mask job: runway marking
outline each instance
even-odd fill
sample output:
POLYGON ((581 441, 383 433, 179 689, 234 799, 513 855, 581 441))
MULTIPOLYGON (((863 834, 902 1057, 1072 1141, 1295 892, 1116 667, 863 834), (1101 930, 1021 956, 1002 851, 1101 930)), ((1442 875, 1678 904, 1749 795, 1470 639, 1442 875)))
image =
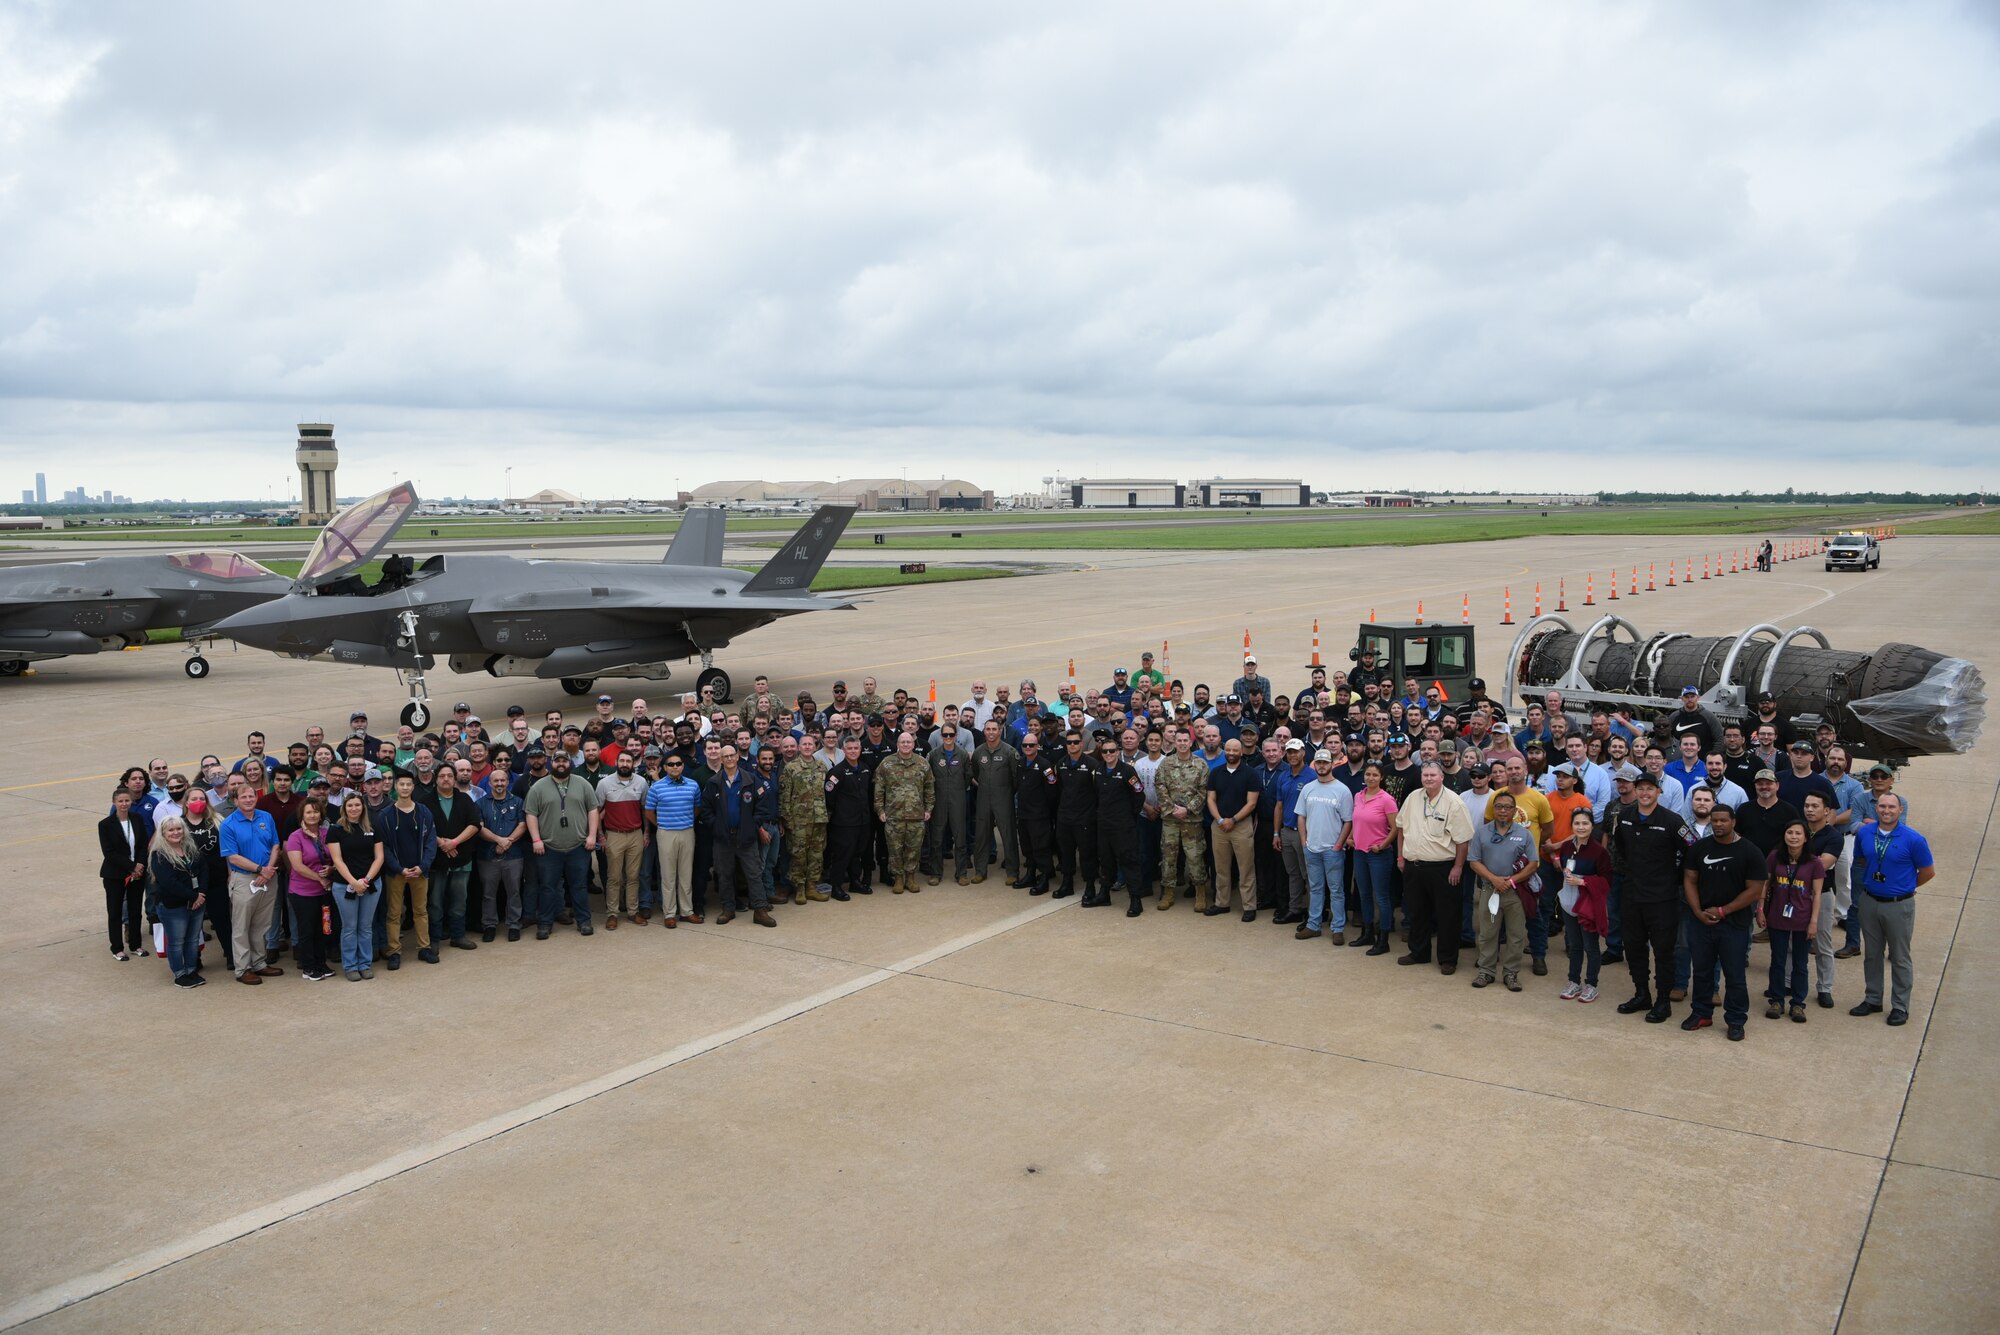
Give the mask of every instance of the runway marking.
POLYGON ((1068 902, 1044 902, 921 952, 631 1064, 312 1187, 222 1221, 187 1236, 21 1298, 0 1309, 0 1332, 48 1315, 472 1147, 892 979, 902 977, 950 955, 985 942, 1070 906, 1068 902))

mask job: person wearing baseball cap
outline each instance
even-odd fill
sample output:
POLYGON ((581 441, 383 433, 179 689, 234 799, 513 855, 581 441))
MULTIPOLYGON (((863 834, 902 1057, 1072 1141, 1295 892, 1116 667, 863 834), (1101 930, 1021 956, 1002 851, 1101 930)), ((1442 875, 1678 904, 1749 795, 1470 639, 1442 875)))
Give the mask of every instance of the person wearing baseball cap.
POLYGON ((1122 666, 1114 669, 1112 684, 1102 689, 1099 699, 1108 700, 1117 710, 1129 713, 1133 696, 1133 689, 1129 680, 1129 670, 1122 666))
POLYGON ((1346 913, 1344 889, 1345 859, 1341 846, 1353 813, 1353 792, 1333 776, 1335 756, 1323 747, 1312 754, 1312 780, 1299 785, 1295 795, 1297 834, 1307 885, 1306 919, 1295 929, 1295 939, 1317 938, 1325 927, 1334 946, 1345 945, 1346 913))
POLYGON ((1258 673, 1258 662, 1254 654, 1246 652, 1244 656, 1242 674, 1231 683, 1230 693, 1240 701, 1248 698, 1252 689, 1261 690, 1263 699, 1268 702, 1275 694, 1270 680, 1258 673))
POLYGON ((1644 1013, 1647 1023, 1662 1023, 1671 1017, 1675 951, 1683 906, 1685 866, 1694 838, 1683 817, 1661 804, 1660 778, 1647 769, 1629 780, 1634 804, 1622 812, 1612 835, 1613 862, 1623 878, 1623 894, 1620 918, 1626 961, 1634 983, 1634 995, 1616 1008, 1620 1014, 1644 1013))
POLYGON ((1787 749, 1788 766, 1777 774, 1778 796, 1795 809, 1804 812, 1804 797, 1816 792, 1825 800, 1830 810, 1839 806, 1839 796, 1831 780, 1818 770, 1819 758, 1813 743, 1803 739, 1794 739, 1787 749))
POLYGON ((1140 655, 1141 668, 1132 678, 1134 687, 1142 687, 1156 693, 1164 692, 1168 683, 1166 676, 1154 666, 1155 656, 1149 649, 1140 655))
POLYGON ((1705 756, 1720 749, 1724 729, 1719 719, 1700 703, 1700 690, 1696 685, 1688 684, 1681 689, 1679 708, 1661 719, 1655 730, 1655 737, 1670 738, 1665 744, 1670 751, 1678 752, 1678 738, 1691 734, 1699 740, 1698 755, 1705 756))

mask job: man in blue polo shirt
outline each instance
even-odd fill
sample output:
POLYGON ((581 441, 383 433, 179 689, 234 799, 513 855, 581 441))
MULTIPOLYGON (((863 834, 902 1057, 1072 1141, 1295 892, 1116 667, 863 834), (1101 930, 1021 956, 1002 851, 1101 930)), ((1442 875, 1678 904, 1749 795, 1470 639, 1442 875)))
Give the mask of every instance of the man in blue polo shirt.
POLYGON ((685 775, 685 761, 679 754, 670 752, 663 759, 663 777, 651 785, 644 800, 644 810, 654 816, 657 828, 656 841, 663 926, 674 929, 683 917, 698 922, 693 907, 693 859, 697 809, 702 796, 701 784, 685 775))
MULTIPOLYGON (((265 938, 273 920, 276 881, 280 846, 276 824, 270 813, 258 810, 258 794, 246 784, 236 792, 236 809, 221 824, 218 849, 227 865, 234 955, 240 983, 257 984, 265 977, 282 975, 284 969, 268 962, 265 938)), ((1876 962, 1879 975, 1879 951, 1876 962)))
POLYGON ((1883 954, 1887 948, 1893 980, 1887 1023, 1895 1027, 1906 1023, 1913 976, 1911 950, 1917 890, 1935 876, 1932 852, 1923 836, 1903 823, 1903 805, 1899 796, 1886 791, 1877 797, 1874 821, 1864 824, 1855 837, 1853 875, 1864 946, 1865 999, 1849 1012, 1857 1018, 1881 1011, 1883 954))

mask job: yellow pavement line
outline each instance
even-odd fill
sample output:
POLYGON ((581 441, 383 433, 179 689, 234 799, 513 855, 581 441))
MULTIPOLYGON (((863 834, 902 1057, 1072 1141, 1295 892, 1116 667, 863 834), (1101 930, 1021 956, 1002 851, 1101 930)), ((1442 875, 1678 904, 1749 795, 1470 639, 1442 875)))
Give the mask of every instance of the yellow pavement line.
MULTIPOLYGON (((94 775, 44 781, 28 784, 0 787, 0 793, 18 792, 77 783, 119 779, 123 771, 94 775)), ((170 762, 170 769, 178 770, 189 768, 199 762, 170 762)))

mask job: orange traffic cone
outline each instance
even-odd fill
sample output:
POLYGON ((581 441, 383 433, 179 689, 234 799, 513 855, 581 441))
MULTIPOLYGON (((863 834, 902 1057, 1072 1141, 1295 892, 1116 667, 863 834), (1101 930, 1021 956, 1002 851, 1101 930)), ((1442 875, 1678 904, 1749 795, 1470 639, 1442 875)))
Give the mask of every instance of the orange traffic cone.
POLYGON ((1559 599, 1555 611, 1560 612, 1565 612, 1569 610, 1566 603, 1566 577, 1559 577, 1559 599))
POLYGON ((1415 624, 1420 625, 1424 624, 1423 605, 1422 599, 1417 604, 1415 620, 1415 624))
POLYGON ((1648 574, 1648 582, 1645 591, 1649 592, 1656 591, 1655 578, 1655 564, 1649 561, 1648 574))
POLYGON ((1503 620, 1501 624, 1506 625, 1514 624, 1511 614, 1511 591, 1510 587, 1503 591, 1503 620))
POLYGON ((1594 606, 1594 575, 1587 575, 1586 598, 1582 606, 1594 606))
POLYGON ((1538 581, 1535 586, 1535 593, 1534 614, 1538 619, 1542 614, 1542 596, 1540 583, 1538 581))
POLYGON ((1462 624, 1470 625, 1469 600, 1469 593, 1462 595, 1462 624))
POLYGON ((1614 601, 1619 599, 1618 582, 1614 568, 1609 579, 1609 595, 1607 601, 1614 601))

